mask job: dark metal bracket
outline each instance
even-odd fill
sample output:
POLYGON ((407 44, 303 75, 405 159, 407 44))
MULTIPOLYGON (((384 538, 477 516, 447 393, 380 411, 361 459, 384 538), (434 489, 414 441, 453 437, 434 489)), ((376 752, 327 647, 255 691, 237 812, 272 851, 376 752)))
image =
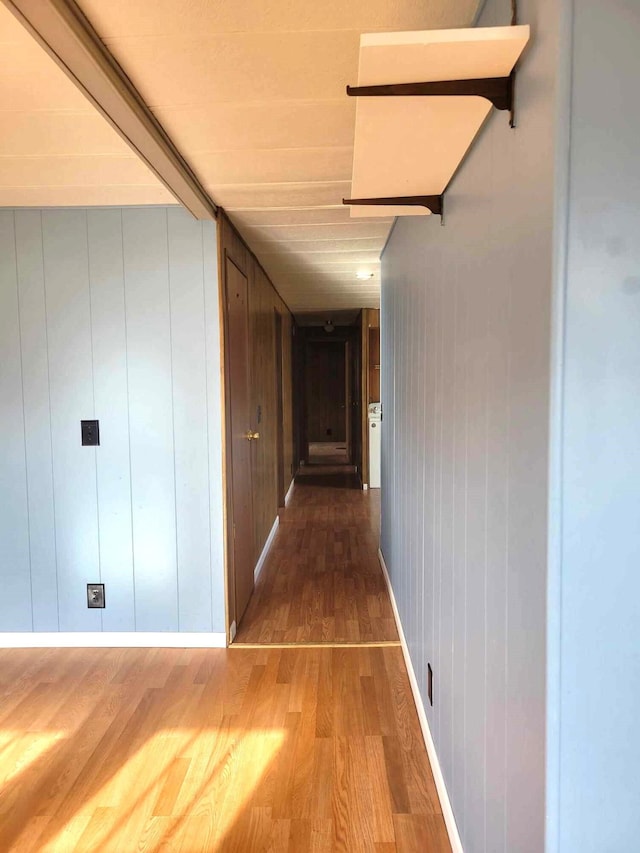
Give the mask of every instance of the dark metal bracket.
POLYGON ((415 196, 386 197, 378 198, 348 199, 343 199, 343 204, 348 205, 379 206, 410 206, 423 207, 427 209, 433 214, 441 216, 441 222, 444 222, 444 194, 439 195, 415 196))
POLYGON ((441 96, 478 96, 489 100, 496 109, 513 113, 515 70, 508 77, 488 78, 481 78, 465 80, 441 81, 414 83, 389 84, 353 87, 347 86, 346 90, 348 96, 357 97, 389 97, 424 96, 436 97, 441 96))

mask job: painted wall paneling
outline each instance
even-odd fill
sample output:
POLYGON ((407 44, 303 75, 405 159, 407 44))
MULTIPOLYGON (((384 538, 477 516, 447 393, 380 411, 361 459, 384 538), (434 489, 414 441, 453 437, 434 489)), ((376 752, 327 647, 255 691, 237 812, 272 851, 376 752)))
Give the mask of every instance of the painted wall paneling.
POLYGON ((108 606, 102 614, 103 629, 113 631, 133 631, 136 627, 131 498, 132 490, 129 450, 129 401, 122 210, 88 211, 88 238, 95 405, 95 416, 101 424, 101 446, 96 453, 101 581, 105 584, 108 596, 108 606))
POLYGON ((7 502, 0 531, 0 572, 6 577, 0 607, 0 624, 2 631, 220 632, 224 624, 222 516, 221 421, 218 291, 215 224, 198 222, 177 209, 156 208, 7 211, 0 213, 2 329, 3 504, 7 502), (81 447, 79 420, 94 417, 100 419, 101 446, 81 447), (86 582, 105 582, 107 605, 103 611, 87 609, 86 582))
POLYGON ((95 418, 90 292, 88 275, 89 265, 86 212, 81 210, 43 211, 42 227, 50 380, 51 416, 57 555, 59 594, 58 603, 60 631, 102 629, 102 614, 100 610, 89 610, 86 605, 86 584, 101 581, 98 539, 97 448, 79 446, 80 420, 95 418))
POLYGON ((166 211, 127 210, 123 212, 125 283, 131 279, 137 282, 136 289, 126 287, 128 371, 130 395, 130 425, 133 531, 136 595, 136 624, 139 630, 151 630, 152 623, 165 631, 178 630, 178 596, 174 419, 172 399, 171 329, 167 216, 166 211), (162 258, 162 263, 155 263, 155 257, 162 258))
POLYGON ((210 523, 207 416, 207 361, 204 294, 203 237, 182 214, 180 210, 168 212, 169 228, 169 288, 171 307, 172 387, 172 405, 174 416, 177 556, 178 566, 191 566, 191 571, 178 572, 178 607, 180 624, 189 624, 192 631, 204 631, 211 625, 212 609, 209 528, 210 523))
POLYGON ((559 665, 559 708, 549 713, 552 740, 559 733, 556 791, 557 849, 585 853, 634 849, 638 844, 638 765, 640 761, 640 736, 637 723, 640 688, 640 630, 638 621, 640 537, 640 303, 640 163, 638 157, 639 112, 634 107, 640 70, 640 5, 619 0, 609 3, 588 1, 572 4, 570 132, 568 148, 562 151, 569 172, 566 204, 566 276, 558 294, 564 338, 554 363, 562 381, 559 440, 562 477, 557 496, 560 513, 560 586, 554 574, 549 604, 559 613, 559 634, 551 635, 549 651, 554 672, 559 665))
POLYGON ((42 212, 22 210, 14 214, 18 280, 20 300, 20 333, 23 383, 25 459, 27 471, 31 584, 31 597, 34 631, 57 631, 59 626, 58 617, 58 589, 51 421, 47 335, 42 226, 42 212))
MULTIPOLYGON (((500 115, 491 117, 447 193, 446 227, 431 217, 398 220, 383 256, 381 313, 383 433, 382 488, 382 545, 438 755, 465 851, 539 853, 545 846, 545 704, 547 484, 554 188, 554 158, 558 41, 558 9, 548 0, 519 3, 519 16, 536 34, 520 67, 518 81, 518 130, 512 131, 500 115), (426 693, 427 663, 434 671, 434 705, 430 707, 426 693)), ((508 4, 487 0, 480 25, 507 24, 508 4)))
POLYGON ((24 435, 24 421, 17 267, 14 220, 11 212, 0 211, 0 399, 2 403, 2 416, 0 420, 0 486, 2 490, 2 509, 0 513, 0 577, 2 585, 1 624, 5 630, 32 630, 31 585, 31 559, 29 547, 29 524, 27 482, 24 435))

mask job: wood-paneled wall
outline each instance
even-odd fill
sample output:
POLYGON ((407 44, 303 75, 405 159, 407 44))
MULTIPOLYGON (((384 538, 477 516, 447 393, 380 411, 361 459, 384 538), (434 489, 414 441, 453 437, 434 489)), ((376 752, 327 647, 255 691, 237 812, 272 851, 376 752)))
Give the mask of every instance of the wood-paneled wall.
POLYGON ((281 298, 266 273, 225 214, 221 212, 219 223, 221 269, 224 269, 224 257, 229 257, 247 277, 249 289, 249 331, 252 415, 251 428, 260 433, 260 440, 253 442, 252 455, 253 510, 254 524, 254 555, 257 562, 277 515, 282 497, 278 492, 278 422, 282 418, 283 440, 282 480, 286 491, 293 477, 293 426, 292 403, 292 340, 293 318, 286 304, 281 298), (277 378, 278 374, 276 336, 276 312, 281 316, 282 352, 282 414, 278 410, 277 378))
POLYGON ((110 631, 220 632, 224 626, 221 450, 217 276, 215 223, 197 221, 178 208, 71 209, 67 210, 3 210, 0 219, 0 631, 110 631), (80 419, 100 419, 100 447, 81 447, 80 419), (86 583, 105 583, 106 609, 87 609, 86 583))
MULTIPOLYGON (((497 853, 535 853, 547 849, 590 851, 637 848, 637 841, 620 844, 619 823, 612 813, 603 821, 602 790, 596 807, 591 792, 571 793, 583 823, 589 810, 598 812, 577 844, 545 846, 545 820, 550 800, 545 798, 547 722, 558 710, 544 707, 550 688, 545 661, 549 633, 546 621, 548 536, 549 407, 551 324, 556 164, 552 147, 558 113, 554 90, 558 84, 558 3, 538 0, 521 9, 537 37, 518 70, 518 132, 495 114, 447 191, 447 224, 444 229, 432 217, 401 217, 382 256, 382 439, 381 543, 426 714, 464 850, 497 853), (598 828, 616 823, 616 842, 599 843, 598 828), (433 668, 433 705, 428 700, 428 664, 433 668)), ((581 755, 582 774, 605 765, 589 750, 593 733, 600 729, 612 691, 594 693, 598 673, 592 648, 588 680, 574 693, 582 722, 587 721, 586 706, 596 704, 588 743, 572 744, 581 755)), ((498 26, 506 21, 504 0, 486 0, 479 26, 498 26)), ((598 291, 592 288, 582 299, 591 318, 603 308, 598 291)), ((579 568, 582 599, 598 597, 583 564, 579 568)), ((601 607, 578 615, 602 633, 601 607)), ((582 209, 601 195, 590 178, 582 209)), ((599 573, 611 574, 607 558, 599 560, 599 573)), ((607 269, 595 260, 596 278, 607 269)), ((582 93, 582 104, 594 98, 591 91, 582 93)), ((580 242, 590 232, 577 227, 580 242)), ((607 227, 615 220, 608 207, 607 227)), ((584 216, 593 222, 595 207, 584 216)))

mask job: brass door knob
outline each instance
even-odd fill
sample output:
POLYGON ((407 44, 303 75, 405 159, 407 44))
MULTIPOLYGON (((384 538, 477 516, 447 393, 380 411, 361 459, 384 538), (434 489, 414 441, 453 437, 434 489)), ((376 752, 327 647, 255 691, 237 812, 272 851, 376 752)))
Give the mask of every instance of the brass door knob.
POLYGON ((249 441, 255 440, 259 439, 259 432, 254 432, 250 430, 245 433, 244 437, 249 441))

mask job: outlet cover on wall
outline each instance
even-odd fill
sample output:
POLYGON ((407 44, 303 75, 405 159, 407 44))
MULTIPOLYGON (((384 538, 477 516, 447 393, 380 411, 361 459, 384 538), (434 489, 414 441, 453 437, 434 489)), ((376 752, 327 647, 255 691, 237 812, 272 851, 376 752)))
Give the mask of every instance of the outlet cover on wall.
POLYGON ((99 583, 97 584, 87 584, 87 604, 88 608, 98 608, 100 609, 105 608, 105 591, 104 584, 99 583))

